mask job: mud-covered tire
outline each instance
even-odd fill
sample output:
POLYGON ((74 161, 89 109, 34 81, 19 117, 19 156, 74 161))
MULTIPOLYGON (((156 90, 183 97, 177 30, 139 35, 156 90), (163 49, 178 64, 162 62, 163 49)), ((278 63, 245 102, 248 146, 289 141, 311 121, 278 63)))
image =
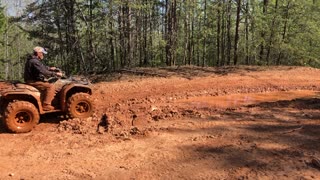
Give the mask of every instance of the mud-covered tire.
POLYGON ((30 132, 39 122, 40 116, 38 111, 36 107, 32 103, 25 101, 18 101, 14 102, 10 102, 4 111, 4 124, 8 130, 14 133, 23 133, 30 132))
POLYGON ((68 111, 68 115, 72 118, 87 118, 91 116, 94 112, 94 107, 93 102, 90 95, 86 93, 75 93, 77 94, 73 94, 68 100, 67 107, 68 111))

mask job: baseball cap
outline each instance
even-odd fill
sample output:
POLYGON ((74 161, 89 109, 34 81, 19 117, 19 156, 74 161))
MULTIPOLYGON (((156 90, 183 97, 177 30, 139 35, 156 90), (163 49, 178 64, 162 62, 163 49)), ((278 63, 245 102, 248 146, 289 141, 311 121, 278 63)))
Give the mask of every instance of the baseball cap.
POLYGON ((43 54, 47 54, 47 50, 46 52, 45 48, 38 46, 37 46, 32 50, 35 52, 42 52, 43 54))

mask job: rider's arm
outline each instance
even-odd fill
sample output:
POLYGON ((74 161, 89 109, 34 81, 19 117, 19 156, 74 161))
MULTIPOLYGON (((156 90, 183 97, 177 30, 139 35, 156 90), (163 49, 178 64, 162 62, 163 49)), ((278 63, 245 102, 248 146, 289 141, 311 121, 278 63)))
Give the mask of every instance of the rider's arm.
POLYGON ((42 74, 47 77, 55 76, 56 74, 55 72, 51 71, 48 70, 46 66, 41 63, 40 61, 36 60, 33 64, 36 69, 42 74))

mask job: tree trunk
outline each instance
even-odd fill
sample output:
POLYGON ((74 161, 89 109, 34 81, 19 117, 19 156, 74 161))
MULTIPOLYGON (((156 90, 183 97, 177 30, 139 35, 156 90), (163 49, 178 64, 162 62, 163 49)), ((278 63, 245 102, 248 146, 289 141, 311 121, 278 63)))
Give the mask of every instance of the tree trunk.
POLYGON ((241 4, 241 0, 237 0, 237 13, 236 24, 235 37, 234 52, 234 65, 237 65, 238 61, 238 51, 239 35, 239 30, 240 20, 241 4))
POLYGON ((273 38, 276 26, 275 26, 277 19, 278 14, 277 16, 278 4, 278 0, 276 0, 274 10, 274 14, 272 22, 270 35, 269 40, 268 46, 266 59, 267 65, 269 65, 269 61, 271 49, 272 41, 273 43, 273 38))
MULTIPOLYGON (((143 58, 144 56, 143 61, 144 62, 143 65, 147 65, 148 63, 148 58, 147 43, 148 36, 147 35, 147 24, 148 26, 147 18, 147 14, 145 11, 143 14, 143 22, 142 20, 143 24, 143 58)), ((145 7, 147 4, 147 3, 145 0, 144 3, 145 7)))
POLYGON ((285 11, 285 20, 283 29, 281 43, 279 43, 279 50, 280 50, 277 60, 277 65, 280 65, 281 64, 282 52, 281 47, 280 47, 282 43, 284 43, 286 36, 287 31, 287 27, 289 15, 289 10, 291 1, 288 1, 285 11))
POLYGON ((204 18, 203 22, 204 30, 203 47, 202 63, 202 67, 206 66, 205 65, 206 57, 206 39, 207 35, 206 37, 207 33, 206 34, 207 26, 207 21, 206 23, 207 17, 207 0, 204 0, 204 18))
POLYGON ((225 65, 225 39, 226 33, 225 35, 226 30, 225 29, 226 25, 224 24, 226 24, 225 15, 225 6, 226 2, 225 2, 226 0, 221 1, 223 2, 222 8, 221 25, 221 61, 220 65, 223 66, 225 65))
POLYGON ((88 24, 89 26, 87 30, 88 32, 88 43, 89 49, 88 47, 89 53, 88 53, 89 55, 89 61, 93 64, 95 64, 96 59, 95 58, 95 54, 93 44, 93 0, 89 0, 89 20, 88 24))
MULTIPOLYGON (((186 4, 184 8, 186 13, 184 20, 184 31, 185 35, 184 42, 184 51, 183 64, 186 65, 189 60, 189 49, 190 51, 189 46, 190 34, 189 25, 190 27, 189 20, 189 12, 187 11, 187 7, 186 4)), ((184 0, 183 3, 185 4, 187 3, 186 0, 184 0)))
POLYGON ((246 54, 244 55, 246 55, 245 59, 246 65, 249 65, 250 64, 249 49, 249 0, 246 0, 246 8, 245 23, 245 36, 246 40, 245 45, 245 50, 246 54))
MULTIPOLYGON (((262 29, 261 33, 261 37, 262 41, 260 45, 260 49, 259 58, 261 61, 263 60, 264 52, 265 37, 266 33, 264 29, 262 29)), ((267 13, 267 12, 269 0, 263 0, 263 14, 265 17, 266 19, 267 13)))
POLYGON ((218 4, 217 17, 218 15, 217 20, 217 35, 216 39, 217 43, 217 60, 216 65, 219 66, 220 64, 220 46, 221 30, 221 0, 218 0, 218 4))
MULTIPOLYGON (((116 68, 115 50, 113 39, 114 38, 113 23, 113 0, 109 0, 109 16, 108 14, 109 20, 109 24, 108 22, 109 30, 109 39, 110 51, 109 49, 110 55, 110 61, 112 69, 115 70, 116 68)), ((105 51, 108 52, 108 51, 109 50, 105 51)))
POLYGON ((230 65, 231 63, 231 50, 232 46, 231 41, 231 16, 232 0, 230 0, 228 1, 227 10, 227 14, 228 18, 227 19, 227 65, 230 65))
POLYGON ((6 23, 5 31, 4 36, 5 51, 4 55, 5 67, 5 79, 8 80, 9 80, 10 77, 9 72, 10 63, 9 56, 9 42, 8 31, 9 31, 8 27, 8 23, 6 23))
MULTIPOLYGON (((195 8, 193 8, 192 10, 191 29, 191 36, 190 39, 192 40, 188 42, 190 42, 188 52, 189 50, 189 60, 188 64, 190 65, 194 63, 194 57, 195 51, 194 53, 195 42, 194 44, 195 40, 194 41, 195 37, 194 39, 195 29, 195 15, 194 17, 195 12, 195 8)), ((194 5, 195 1, 195 0, 193 0, 192 2, 194 5)))
POLYGON ((131 22, 132 14, 130 4, 129 5, 130 1, 128 0, 127 0, 126 5, 126 23, 126 30, 127 46, 127 66, 130 67, 131 67, 133 59, 132 43, 132 39, 131 22))
POLYGON ((166 0, 165 13, 165 25, 166 29, 165 33, 166 47, 166 65, 169 66, 171 65, 171 55, 172 57, 171 50, 172 46, 171 42, 172 34, 171 36, 172 32, 171 10, 170 1, 168 0, 166 0))
MULTIPOLYGON (((198 37, 197 40, 197 56, 196 65, 199 66, 200 66, 200 37, 198 37)), ((198 32, 200 33, 202 31, 201 26, 202 28, 201 22, 202 24, 201 15, 200 18, 198 21, 198 32)))

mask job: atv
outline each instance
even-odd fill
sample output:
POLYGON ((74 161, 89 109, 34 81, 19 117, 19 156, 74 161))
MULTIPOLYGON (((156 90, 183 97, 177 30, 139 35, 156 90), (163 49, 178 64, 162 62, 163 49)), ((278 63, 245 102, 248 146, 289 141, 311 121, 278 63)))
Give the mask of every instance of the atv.
POLYGON ((55 84, 56 90, 56 94, 51 104, 56 108, 51 111, 44 111, 42 107, 42 101, 43 97, 41 92, 34 87, 24 83, 16 82, 12 83, 10 87, 0 93, 0 108, 3 121, 5 126, 10 132, 17 133, 22 133, 29 132, 39 123, 40 115, 57 112, 61 112, 70 117, 71 118, 85 118, 89 117, 93 114, 94 110, 93 100, 91 99, 92 91, 89 80, 77 78, 73 77, 67 78, 63 76, 63 78, 53 77, 47 81, 55 84))

